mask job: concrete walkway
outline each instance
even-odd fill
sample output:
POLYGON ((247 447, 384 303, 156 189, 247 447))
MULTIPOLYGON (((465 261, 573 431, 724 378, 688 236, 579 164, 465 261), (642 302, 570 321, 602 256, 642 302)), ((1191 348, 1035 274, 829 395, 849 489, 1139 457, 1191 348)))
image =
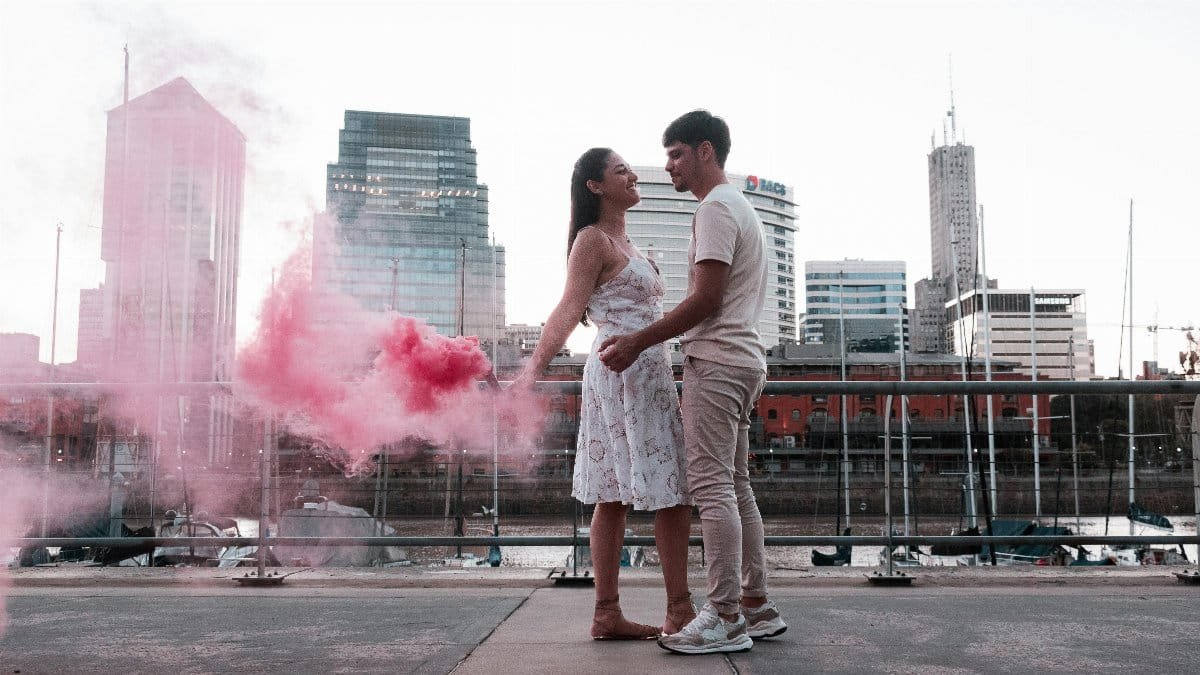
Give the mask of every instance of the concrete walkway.
MULTIPOLYGON (((481 569, 320 570, 295 574, 280 588, 245 589, 232 582, 233 570, 189 569, 86 568, 64 567, 9 570, 7 634, 0 638, 0 673, 245 673, 582 673, 1015 672, 1196 672, 1200 667, 1200 586, 1178 583, 1168 569, 1000 569, 937 568, 915 571, 911 588, 880 588, 867 584, 864 570, 776 570, 771 593, 791 627, 780 638, 758 641, 750 652, 726 656, 679 656, 663 651, 653 642, 596 642, 588 639, 592 588, 554 587, 545 570, 481 569)), ((623 605, 631 619, 660 623, 665 600, 655 568, 623 571, 623 605)), ((691 578, 694 593, 704 588, 700 569, 691 578)))

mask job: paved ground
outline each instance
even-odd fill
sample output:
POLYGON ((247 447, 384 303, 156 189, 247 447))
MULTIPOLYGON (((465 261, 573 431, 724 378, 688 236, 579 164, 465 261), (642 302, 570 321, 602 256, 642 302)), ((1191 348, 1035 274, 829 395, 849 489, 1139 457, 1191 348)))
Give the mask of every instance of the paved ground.
MULTIPOLYGON (((171 673, 600 673, 997 672, 1197 672, 1200 668, 1200 586, 1180 584, 1166 570, 1028 570, 1018 576, 1004 570, 949 568, 918 571, 912 588, 878 588, 866 583, 863 570, 780 570, 772 575, 773 596, 791 625, 787 634, 757 643, 749 653, 724 656, 679 657, 659 649, 654 642, 602 643, 587 639, 592 589, 553 586, 542 570, 324 570, 295 574, 281 588, 253 589, 237 587, 229 570, 58 567, 9 571, 7 632, 0 640, 0 673, 122 672, 171 673)), ((625 573, 622 602, 632 619, 659 623, 665 599, 654 568, 625 573)), ((691 579, 694 593, 704 586, 698 568, 691 579)))

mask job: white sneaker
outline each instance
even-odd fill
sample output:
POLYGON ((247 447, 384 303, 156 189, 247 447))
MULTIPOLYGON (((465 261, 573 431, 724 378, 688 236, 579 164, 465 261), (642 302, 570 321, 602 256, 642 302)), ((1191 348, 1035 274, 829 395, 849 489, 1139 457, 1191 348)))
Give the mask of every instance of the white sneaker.
POLYGON ((728 622, 722 619, 711 605, 706 604, 695 618, 678 633, 661 636, 658 641, 659 646, 669 651, 682 654, 704 654, 749 651, 754 644, 747 632, 747 623, 745 617, 739 614, 736 622, 728 622))
POLYGON ((782 619, 775 604, 771 600, 767 602, 758 608, 741 607, 741 611, 748 625, 747 632, 752 639, 758 639, 775 637, 787 631, 787 625, 782 619))

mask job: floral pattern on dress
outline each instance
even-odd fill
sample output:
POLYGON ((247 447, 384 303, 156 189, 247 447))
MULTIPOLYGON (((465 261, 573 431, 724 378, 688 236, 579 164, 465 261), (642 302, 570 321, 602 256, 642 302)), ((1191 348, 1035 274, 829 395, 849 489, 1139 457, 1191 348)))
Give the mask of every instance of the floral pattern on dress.
POLYGON ((643 351, 632 365, 622 373, 614 373, 599 360, 597 349, 606 337, 634 332, 661 318, 664 287, 656 267, 648 259, 632 257, 622 271, 594 291, 587 308, 588 317, 599 330, 584 368, 582 401, 572 495, 584 503, 617 502, 633 505, 636 510, 654 510, 692 502, 686 487, 686 458, 678 394, 672 374, 669 349, 660 344, 643 351))

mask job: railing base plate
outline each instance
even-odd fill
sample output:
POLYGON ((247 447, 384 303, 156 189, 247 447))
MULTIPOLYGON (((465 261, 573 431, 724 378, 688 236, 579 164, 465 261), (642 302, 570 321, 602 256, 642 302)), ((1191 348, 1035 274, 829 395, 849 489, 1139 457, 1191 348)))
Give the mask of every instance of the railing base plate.
POLYGON ((903 572, 899 572, 893 575, 883 574, 876 572, 866 577, 870 584, 877 586, 907 586, 911 585, 913 578, 904 574, 903 572))
POLYGON ((560 571, 556 570, 551 572, 551 578, 556 586, 594 586, 595 581, 593 576, 586 570, 581 574, 576 573, 570 574, 565 570, 560 571))

